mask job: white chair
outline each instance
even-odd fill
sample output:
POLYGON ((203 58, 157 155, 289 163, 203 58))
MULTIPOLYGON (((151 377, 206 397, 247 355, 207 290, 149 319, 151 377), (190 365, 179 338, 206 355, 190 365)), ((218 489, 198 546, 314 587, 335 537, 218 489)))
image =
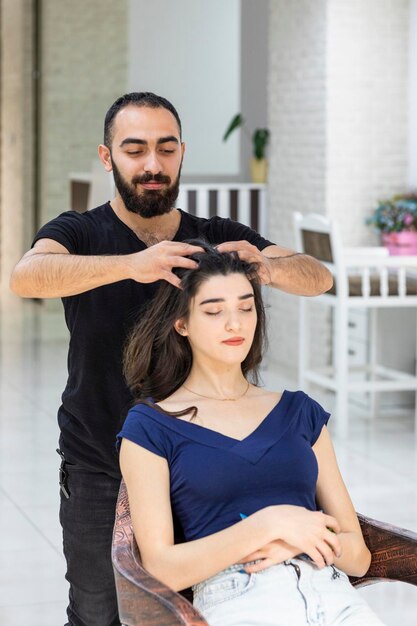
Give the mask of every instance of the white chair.
MULTIPOLYGON (((338 433, 343 437, 348 433, 348 406, 349 392, 369 392, 371 399, 371 412, 375 415, 377 408, 376 393, 384 391, 417 391, 417 373, 411 374, 378 364, 377 343, 377 309, 392 307, 417 307, 417 256, 389 256, 385 248, 343 248, 335 223, 320 214, 302 214, 296 211, 294 218, 296 248, 322 261, 334 275, 334 287, 328 292, 312 300, 316 303, 331 307, 333 313, 332 352, 331 365, 323 368, 312 368, 310 364, 311 338, 309 333, 308 298, 299 298, 299 344, 298 363, 300 388, 307 390, 310 382, 336 393, 335 417, 338 433), (368 361, 362 366, 353 366, 349 363, 348 344, 348 314, 350 309, 370 308, 369 334, 370 334, 368 361)), ((417 405, 415 419, 415 431, 417 435, 417 405)), ((411 333, 414 337, 414 327, 411 333)))

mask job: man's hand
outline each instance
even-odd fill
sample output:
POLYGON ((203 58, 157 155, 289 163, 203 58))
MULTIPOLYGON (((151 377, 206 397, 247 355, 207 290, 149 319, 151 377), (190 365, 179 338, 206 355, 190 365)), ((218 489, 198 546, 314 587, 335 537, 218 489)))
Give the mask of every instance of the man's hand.
POLYGON ((256 263, 258 267, 257 272, 261 284, 270 284, 272 281, 272 264, 271 259, 266 256, 261 252, 256 247, 245 240, 237 241, 223 243, 216 246, 217 250, 221 253, 230 252, 237 252, 240 259, 250 263, 256 263))
POLYGON ((142 283, 150 283, 160 280, 165 280, 177 287, 180 287, 180 279, 171 271, 175 267, 179 267, 191 269, 196 269, 199 265, 194 261, 186 257, 192 254, 205 251, 200 247, 185 243, 169 241, 163 241, 140 252, 125 256, 125 260, 129 268, 129 278, 142 283))
POLYGON ((329 270, 316 259, 308 255, 296 252, 287 248, 274 245, 269 245, 261 252, 254 246, 245 240, 223 243, 217 246, 218 252, 231 252, 236 251, 241 259, 250 263, 253 262, 258 264, 258 274, 261 284, 267 284, 288 293, 296 295, 313 296, 319 295, 329 290, 334 282, 329 270))

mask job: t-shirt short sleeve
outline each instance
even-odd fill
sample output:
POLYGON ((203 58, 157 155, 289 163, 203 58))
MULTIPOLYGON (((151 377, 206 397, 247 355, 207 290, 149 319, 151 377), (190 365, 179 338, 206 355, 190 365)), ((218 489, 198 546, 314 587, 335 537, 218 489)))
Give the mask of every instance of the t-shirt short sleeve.
POLYGON ((138 405, 130 410, 123 425, 122 429, 117 436, 117 440, 116 444, 118 449, 120 449, 121 440, 125 438, 154 453, 160 456, 168 459, 168 454, 166 440, 163 429, 156 421, 149 417, 142 408, 138 405))
POLYGON ((72 254, 88 254, 88 235, 86 227, 86 221, 82 214, 75 211, 68 211, 63 213, 46 224, 38 231, 32 243, 32 248, 39 239, 51 239, 61 244, 72 254))
POLYGON ((306 418, 309 424, 310 440, 311 445, 313 446, 319 437, 321 433, 323 426, 327 425, 330 415, 318 402, 307 396, 307 398, 304 407, 306 418))
POLYGON ((267 240, 254 230, 247 226, 228 218, 224 219, 217 217, 210 219, 210 233, 209 240, 212 241, 217 239, 221 242, 236 241, 246 240, 261 251, 269 246, 274 245, 271 241, 267 240))

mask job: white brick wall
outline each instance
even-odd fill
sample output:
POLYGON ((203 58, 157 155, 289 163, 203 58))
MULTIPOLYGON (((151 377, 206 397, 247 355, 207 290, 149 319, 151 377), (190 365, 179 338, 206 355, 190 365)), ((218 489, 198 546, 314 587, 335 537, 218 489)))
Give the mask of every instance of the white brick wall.
MULTIPOLYGON (((291 215, 294 210, 322 212, 338 219, 345 246, 376 242, 376 238, 363 221, 379 198, 405 188, 407 172, 407 90, 408 0, 270 0, 270 17, 269 123, 272 134, 270 154, 270 236, 279 243, 293 246, 291 215)), ((271 297, 274 344, 271 351, 271 358, 277 365, 296 371, 297 326, 297 299, 276 293, 271 297)), ((318 338, 314 348, 315 362, 327 362, 329 351, 328 321, 318 310, 313 319, 313 336, 318 338)))
MULTIPOLYGON (((279 244, 294 248, 292 221, 292 212, 296 211, 325 213, 326 136, 326 0, 293 0, 270 0, 269 61, 269 78, 268 91, 271 138, 269 180, 270 238, 279 244)), ((297 357, 297 312, 298 298, 277 292, 270 294, 270 356, 273 362, 295 376, 297 357)), ((324 321, 318 314, 315 332, 318 337, 323 335, 324 321)))
POLYGON ((365 245, 378 242, 370 228, 364 225, 364 217, 369 214, 378 199, 406 189, 407 179, 407 81, 409 0, 330 0, 328 4, 327 43, 327 184, 326 197, 327 213, 340 224, 345 245, 365 245))
POLYGON ((90 171, 92 161, 97 158, 97 146, 102 140, 102 130, 105 113, 114 100, 126 91, 127 79, 127 0, 88 0, 74 0, 67 2, 60 0, 44 0, 42 7, 43 34, 42 49, 43 64, 42 73, 42 193, 41 221, 44 222, 69 208, 69 192, 68 173, 72 171, 90 171))

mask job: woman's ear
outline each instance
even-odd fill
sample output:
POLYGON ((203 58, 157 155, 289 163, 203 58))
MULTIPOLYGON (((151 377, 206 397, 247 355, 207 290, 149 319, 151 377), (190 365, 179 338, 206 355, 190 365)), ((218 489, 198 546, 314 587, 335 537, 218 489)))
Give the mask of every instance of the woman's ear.
POLYGON ((176 321, 174 325, 175 330, 182 336, 187 336, 188 334, 185 324, 183 319, 180 319, 176 321))

